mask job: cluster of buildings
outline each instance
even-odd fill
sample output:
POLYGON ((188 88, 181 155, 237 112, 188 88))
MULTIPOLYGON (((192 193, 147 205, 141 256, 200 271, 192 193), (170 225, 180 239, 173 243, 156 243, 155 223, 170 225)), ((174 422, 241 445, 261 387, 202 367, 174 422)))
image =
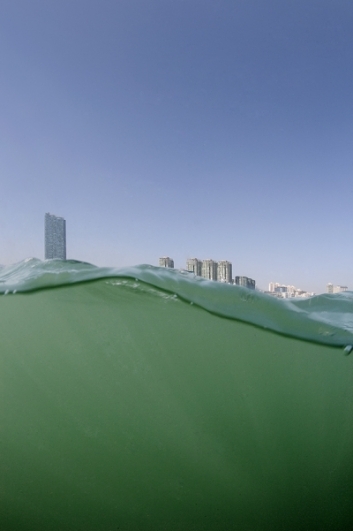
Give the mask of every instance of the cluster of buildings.
MULTIPOLYGON (((189 258, 186 264, 186 271, 191 272, 198 276, 211 280, 246 287, 250 289, 255 289, 255 280, 244 276, 236 276, 233 280, 232 273, 232 263, 226 260, 219 261, 215 261, 211 259, 200 260, 196 258, 189 258)), ((45 215, 45 259, 57 259, 66 260, 66 219, 47 213, 45 215)), ((312 297, 315 293, 305 291, 291 285, 287 285, 271 282, 268 291, 264 292, 277 298, 312 297)), ((330 284, 327 284, 327 292, 333 294, 348 291, 348 287, 330 284)), ((167 256, 159 258, 159 264, 161 267, 174 268, 174 260, 167 256)))
MULTIPOLYGON (((244 276, 236 276, 233 280, 232 275, 232 263, 226 260, 220 261, 215 261, 211 259, 201 260, 194 258, 187 259, 186 267, 186 271, 191 272, 198 276, 211 280, 231 284, 239 285, 251 289, 255 289, 255 280, 244 276)), ((174 268, 174 260, 168 256, 159 258, 159 266, 161 267, 174 268)))
POLYGON ((278 298, 292 298, 297 297, 306 298, 311 297, 316 294, 312 292, 307 292, 296 287, 292 285, 285 285, 277 283, 271 282, 269 285, 269 289, 265 293, 278 298))
MULTIPOLYGON (((297 297, 306 298, 311 297, 316 294, 312 292, 307 292, 296 287, 292 285, 285 285, 277 283, 271 282, 269 285, 269 289, 265 293, 275 297, 282 298, 292 298, 297 297)), ((329 283, 327 286, 327 293, 338 293, 348 291, 348 286, 340 286, 329 283)))

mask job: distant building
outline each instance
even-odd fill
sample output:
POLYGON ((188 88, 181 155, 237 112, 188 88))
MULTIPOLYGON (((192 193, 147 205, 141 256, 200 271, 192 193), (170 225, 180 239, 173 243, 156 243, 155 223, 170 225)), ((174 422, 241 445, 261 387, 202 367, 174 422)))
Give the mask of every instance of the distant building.
POLYGON ((274 292, 279 293, 285 294, 289 293, 288 286, 284 285, 279 285, 275 287, 274 292))
POLYGON ((255 289, 255 280, 252 279, 245 276, 236 276, 235 279, 235 284, 240 286, 245 287, 249 289, 255 289))
POLYGON ((283 297, 283 294, 282 294, 278 292, 270 291, 266 291, 266 290, 262 293, 264 293, 273 297, 280 298, 286 298, 288 297, 283 297))
POLYGON ((49 213, 45 213, 45 259, 57 259, 66 260, 66 222, 64 218, 53 215, 49 213))
POLYGON ((174 260, 169 257, 163 257, 159 258, 159 266, 162 267, 170 268, 174 268, 174 260))
POLYGON ((224 260, 218 262, 217 275, 217 280, 221 282, 228 283, 232 283, 232 263, 228 261, 224 260))
POLYGON ((338 293, 348 291, 348 287, 346 286, 335 286, 331 283, 327 284, 327 292, 330 293, 338 293))
POLYGON ((207 259, 202 261, 202 265, 201 274, 202 277, 207 279, 216 281, 217 279, 217 275, 218 263, 211 259, 207 259))
MULTIPOLYGON (((278 283, 272 282, 270 282, 269 285, 269 292, 274 293, 284 294, 292 292, 297 289, 294 286, 284 285, 278 283)), ((283 295, 282 295, 282 296, 286 297, 283 295)))
POLYGON ((200 276, 202 275, 202 261, 196 258, 189 258, 191 259, 187 259, 187 265, 186 267, 187 271, 193 272, 195 275, 200 276))
POLYGON ((311 297, 316 294, 312 292, 307 292, 303 290, 292 285, 283 285, 278 283, 270 282, 269 285, 269 291, 265 291, 265 293, 279 298, 298 298, 296 297, 306 298, 311 297))

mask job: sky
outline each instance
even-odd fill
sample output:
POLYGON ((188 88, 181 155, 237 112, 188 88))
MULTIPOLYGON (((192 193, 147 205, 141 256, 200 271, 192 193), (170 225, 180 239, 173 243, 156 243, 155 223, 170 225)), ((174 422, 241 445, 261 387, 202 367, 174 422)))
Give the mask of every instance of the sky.
POLYGON ((48 212, 66 218, 68 258, 86 261, 101 266, 125 266, 147 263, 157 265, 160 256, 171 256, 177 268, 185 268, 187 258, 231 260, 234 275, 245 275, 255 279, 258 287, 266 289, 270 281, 294 285, 302 289, 323 293, 328 282, 353 287, 352 267, 353 181, 353 6, 352 0, 109 0, 2 0, 0 7, 0 178, 1 194, 0 223, 0 263, 7 265, 31 256, 44 259, 44 214, 48 212))

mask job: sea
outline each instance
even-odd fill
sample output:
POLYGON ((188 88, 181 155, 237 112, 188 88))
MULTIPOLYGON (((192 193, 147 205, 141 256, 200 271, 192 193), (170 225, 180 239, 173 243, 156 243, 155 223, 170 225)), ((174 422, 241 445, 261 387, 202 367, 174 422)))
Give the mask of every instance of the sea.
POLYGON ((349 531, 353 526, 353 293, 326 294, 307 299, 278 300, 259 292, 203 279, 186 272, 144 265, 120 269, 102 268, 78 261, 40 260, 32 258, 0 270, 0 530, 34 531, 349 531))

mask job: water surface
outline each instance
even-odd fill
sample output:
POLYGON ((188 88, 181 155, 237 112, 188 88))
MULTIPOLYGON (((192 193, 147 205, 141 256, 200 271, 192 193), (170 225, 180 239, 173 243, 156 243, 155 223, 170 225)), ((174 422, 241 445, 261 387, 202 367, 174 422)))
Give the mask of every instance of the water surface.
POLYGON ((0 511, 4 530, 201 530, 348 530, 353 516, 353 356, 343 350, 352 343, 352 294, 327 295, 299 301, 280 301, 249 290, 198 279, 189 274, 145 266, 122 269, 103 269, 79 262, 41 261, 32 259, 0 271, 0 394, 1 398, 0 427, 0 511))

